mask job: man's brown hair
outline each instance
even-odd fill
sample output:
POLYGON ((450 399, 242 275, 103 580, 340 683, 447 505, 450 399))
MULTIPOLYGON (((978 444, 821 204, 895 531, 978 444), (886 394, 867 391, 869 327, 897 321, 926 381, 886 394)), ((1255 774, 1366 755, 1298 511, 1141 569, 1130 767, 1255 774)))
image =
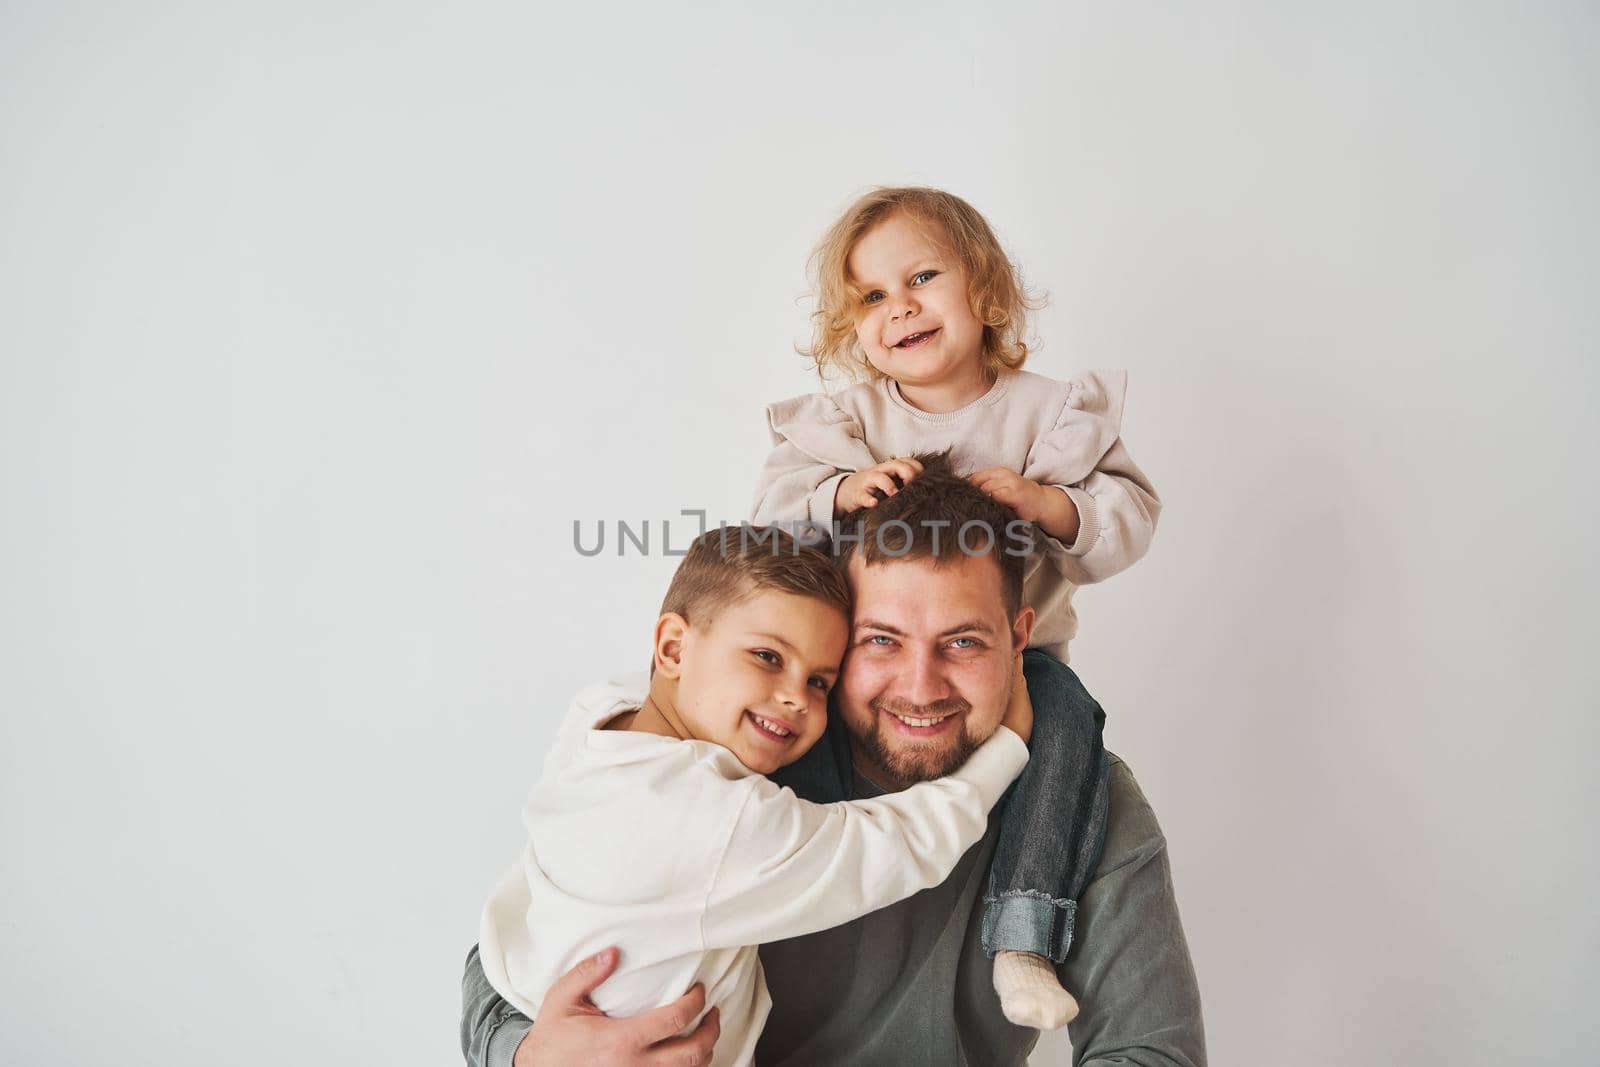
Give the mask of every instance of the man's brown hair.
POLYGON ((745 525, 706 531, 694 540, 670 581, 659 614, 678 613, 692 626, 708 625, 722 609, 766 589, 814 598, 839 609, 848 621, 851 613, 850 591, 843 573, 827 550, 803 543, 782 528, 745 525))
POLYGON ((847 566, 850 556, 858 551, 867 565, 898 559, 946 559, 962 555, 992 555, 1000 569, 1003 601, 1008 614, 1014 617, 1021 608, 1027 551, 1033 531, 1010 507, 994 500, 954 471, 948 451, 911 456, 922 465, 923 471, 891 497, 879 500, 875 507, 858 509, 840 519, 840 535, 837 553, 841 565, 847 566))

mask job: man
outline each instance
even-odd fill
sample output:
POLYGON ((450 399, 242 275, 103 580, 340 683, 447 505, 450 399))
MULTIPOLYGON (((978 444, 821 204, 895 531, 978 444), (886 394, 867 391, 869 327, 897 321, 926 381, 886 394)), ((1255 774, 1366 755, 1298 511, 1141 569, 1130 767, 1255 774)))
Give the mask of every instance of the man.
MULTIPOLYGON (((998 726, 1005 709, 1016 651, 1025 647, 1033 626, 1033 610, 1019 605, 1023 559, 1006 551, 1009 512, 951 471, 945 457, 927 456, 918 479, 865 514, 859 540, 841 543, 854 599, 852 632, 825 739, 776 779, 810 800, 825 802, 893 792, 956 767, 998 726), (986 525, 992 536, 954 537, 968 523, 986 525)), ((982 947, 984 892, 999 833, 998 808, 983 840, 963 857, 945 883, 844 926, 760 948, 773 1006, 756 1057, 763 1067, 859 1064, 1024 1064, 1039 1034, 1006 1021, 990 980, 991 964, 982 947)), ((1198 990, 1176 907, 1162 833, 1130 770, 1110 756, 1106 837, 1098 869, 1079 900, 1073 951, 1058 969, 1063 985, 1077 993, 1082 1010, 1069 1029, 1078 1066, 1204 1067, 1205 1052, 1198 990)), ((607 1019, 585 1001, 616 964, 616 952, 602 953, 551 987, 533 1027, 487 985, 474 948, 463 979, 462 1045, 470 1067, 537 1067, 544 1064, 704 1064, 718 1036, 714 1012, 687 1035, 678 1036, 703 1009, 703 990, 634 1019, 607 1019)), ((1024 667, 1034 705, 1091 700, 1069 667, 1031 652, 1024 667)))

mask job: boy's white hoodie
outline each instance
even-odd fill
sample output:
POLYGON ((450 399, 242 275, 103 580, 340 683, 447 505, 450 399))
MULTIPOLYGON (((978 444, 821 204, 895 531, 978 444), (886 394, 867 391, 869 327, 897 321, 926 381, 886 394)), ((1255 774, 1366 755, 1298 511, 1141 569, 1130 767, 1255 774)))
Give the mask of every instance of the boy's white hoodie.
POLYGON ((641 675, 587 688, 575 699, 541 778, 523 809, 530 844, 491 895, 481 916, 480 953, 486 978, 506 1000, 532 1019, 549 985, 584 958, 614 944, 621 950, 618 969, 591 997, 608 1014, 630 1016, 669 1003, 698 981, 706 985, 706 1006, 722 1009, 714 1065, 749 1064, 770 1005, 755 946, 836 926, 940 883, 986 830, 988 812, 1027 762, 1027 745, 1003 726, 953 775, 881 797, 835 804, 812 804, 745 767, 729 750, 712 743, 597 728, 645 701, 649 682, 641 675))

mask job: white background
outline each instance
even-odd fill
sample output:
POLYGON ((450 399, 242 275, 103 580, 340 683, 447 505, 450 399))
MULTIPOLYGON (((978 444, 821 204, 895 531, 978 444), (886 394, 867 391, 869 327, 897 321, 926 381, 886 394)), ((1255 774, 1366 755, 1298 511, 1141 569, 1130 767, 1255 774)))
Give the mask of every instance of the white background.
MULTIPOLYGON (((1124 365, 1132 376, 1124 435, 1166 503, 1149 559, 1082 598, 1077 664, 1165 826, 1217 1065, 1588 1063, 1600 1038, 1597 986, 1595 503, 1600 19, 1588 3, 1053 4, 787 5, 760 16, 737 7, 330 4, 9 4, 0 10, 0 583, 1 1062, 20 1064, 437 1064, 457 1062, 458 979, 484 893, 521 844, 517 812, 565 701, 584 682, 640 664, 671 559, 577 555, 571 524, 673 518, 682 507, 742 518, 765 445, 761 404, 816 387, 792 344, 806 337, 805 252, 851 196, 872 184, 933 183, 984 211, 1051 306, 1037 318, 1038 372, 1124 365)), ((1035 1064, 1067 1062, 1063 1036, 1042 1043, 1035 1064)))

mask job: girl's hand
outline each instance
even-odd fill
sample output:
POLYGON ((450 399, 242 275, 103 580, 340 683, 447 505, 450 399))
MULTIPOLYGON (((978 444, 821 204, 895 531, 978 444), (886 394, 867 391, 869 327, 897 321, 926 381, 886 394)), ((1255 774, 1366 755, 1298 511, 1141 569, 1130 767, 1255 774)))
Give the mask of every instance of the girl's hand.
POLYGON ((1019 736, 1025 743, 1030 741, 1033 722, 1033 710, 1024 674, 1022 653, 1018 653, 1015 658, 1013 683, 1006 712, 1001 725, 1009 728, 1019 736))
POLYGON ((1014 509, 1020 518, 1028 522, 1039 522, 1049 502, 1047 488, 1005 467, 995 467, 978 472, 970 476, 969 480, 991 498, 1014 509))
POLYGON ((840 482, 836 492, 834 507, 835 516, 839 516, 863 507, 875 507, 879 500, 895 495, 899 489, 922 473, 922 465, 913 458, 896 458, 850 475, 840 482))

